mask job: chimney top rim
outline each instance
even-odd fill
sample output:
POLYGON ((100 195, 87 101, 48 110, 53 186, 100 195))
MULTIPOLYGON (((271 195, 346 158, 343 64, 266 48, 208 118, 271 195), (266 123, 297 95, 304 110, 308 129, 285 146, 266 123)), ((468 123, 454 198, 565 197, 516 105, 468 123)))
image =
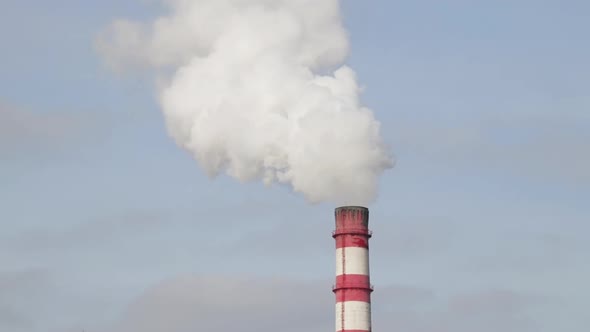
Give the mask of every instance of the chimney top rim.
POLYGON ((354 209, 366 210, 366 211, 370 210, 366 207, 362 206, 340 206, 335 209, 335 211, 345 210, 354 209))

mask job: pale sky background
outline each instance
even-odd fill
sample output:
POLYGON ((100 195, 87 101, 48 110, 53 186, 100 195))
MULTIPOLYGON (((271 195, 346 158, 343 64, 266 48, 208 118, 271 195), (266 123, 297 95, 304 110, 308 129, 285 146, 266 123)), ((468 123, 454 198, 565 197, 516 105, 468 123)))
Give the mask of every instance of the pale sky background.
MULTIPOLYGON (((284 187, 238 183, 224 176, 210 181, 187 153, 176 147, 166 133, 150 80, 140 75, 119 76, 105 69, 93 46, 96 33, 116 17, 147 19, 161 13, 154 1, 49 1, 1 0, 0 5, 0 331, 13 332, 136 332, 242 331, 249 332, 333 331, 333 204, 310 205, 284 187)), ((366 88, 363 99, 381 121, 384 137, 393 147, 398 164, 381 178, 380 198, 371 206, 373 307, 374 331, 435 332, 499 331, 518 332, 584 332, 590 330, 590 111, 590 2, 581 0, 409 1, 345 1, 342 7, 353 47, 349 62, 366 88)))

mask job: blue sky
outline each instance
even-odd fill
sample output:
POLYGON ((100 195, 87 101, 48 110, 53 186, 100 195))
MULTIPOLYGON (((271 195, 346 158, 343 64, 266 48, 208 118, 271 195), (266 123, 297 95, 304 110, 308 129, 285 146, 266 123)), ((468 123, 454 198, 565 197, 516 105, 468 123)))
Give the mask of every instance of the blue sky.
MULTIPOLYGON (((228 315, 266 322, 257 331, 332 329, 333 207, 329 204, 310 205, 287 188, 238 183, 224 176, 210 181, 190 156, 176 146, 166 133, 151 81, 139 74, 120 76, 105 69, 93 46, 95 35, 115 17, 151 18, 162 10, 152 1, 49 2, 4 0, 0 5, 0 320, 0 330, 13 331, 186 331, 193 330, 228 331, 237 327, 219 321, 228 315), (288 313, 296 313, 302 319, 287 323, 288 313), (235 297, 252 299, 241 304, 235 297)), ((371 206, 372 249, 371 255, 375 330, 440 331, 586 331, 590 326, 587 312, 590 274, 588 232, 590 185, 590 48, 587 42, 589 3, 582 1, 379 1, 343 1, 343 13, 352 44, 351 64, 366 89, 362 100, 373 109, 396 156, 397 166, 381 178, 379 199, 371 206)))

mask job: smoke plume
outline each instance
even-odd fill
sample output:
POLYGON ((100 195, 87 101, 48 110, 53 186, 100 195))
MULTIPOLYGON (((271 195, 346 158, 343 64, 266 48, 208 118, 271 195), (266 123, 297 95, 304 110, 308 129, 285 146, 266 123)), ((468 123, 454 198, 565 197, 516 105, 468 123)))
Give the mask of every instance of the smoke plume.
POLYGON ((348 204, 366 204, 375 199, 379 174, 393 165, 392 157, 380 136, 380 126, 370 109, 362 106, 359 100, 360 89, 354 71, 343 63, 348 54, 348 39, 341 20, 339 0, 164 0, 170 12, 148 24, 126 20, 117 20, 102 32, 97 41, 97 47, 109 65, 116 69, 132 67, 153 68, 160 75, 158 96, 170 134, 180 146, 189 151, 208 174, 213 177, 223 172, 241 181, 262 180, 267 184, 284 182, 313 202, 327 201, 348 204))

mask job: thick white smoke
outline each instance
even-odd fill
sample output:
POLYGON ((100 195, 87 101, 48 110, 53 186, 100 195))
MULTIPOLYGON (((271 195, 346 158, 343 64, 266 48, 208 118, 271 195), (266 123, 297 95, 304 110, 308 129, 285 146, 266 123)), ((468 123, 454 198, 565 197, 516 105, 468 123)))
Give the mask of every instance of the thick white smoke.
POLYGON ((348 53, 347 35, 342 25, 338 0, 165 0, 171 12, 148 25, 125 20, 116 21, 100 35, 96 46, 112 67, 149 66, 172 75, 160 88, 159 97, 170 134, 180 146, 191 152, 211 177, 223 172, 242 181, 261 179, 268 184, 276 182, 288 184, 312 202, 328 201, 345 204, 366 204, 375 199, 379 174, 392 166, 392 157, 380 138, 380 127, 370 110, 359 103, 360 90, 353 70, 342 65, 348 53))

